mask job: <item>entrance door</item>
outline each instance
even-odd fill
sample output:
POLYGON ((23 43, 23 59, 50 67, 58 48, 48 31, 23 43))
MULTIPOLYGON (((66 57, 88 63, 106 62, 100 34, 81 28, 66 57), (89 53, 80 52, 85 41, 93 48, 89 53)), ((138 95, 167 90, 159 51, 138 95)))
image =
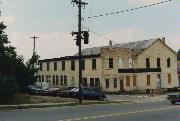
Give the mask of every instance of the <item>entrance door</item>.
POLYGON ((122 80, 120 80, 120 91, 124 91, 124 81, 122 80))

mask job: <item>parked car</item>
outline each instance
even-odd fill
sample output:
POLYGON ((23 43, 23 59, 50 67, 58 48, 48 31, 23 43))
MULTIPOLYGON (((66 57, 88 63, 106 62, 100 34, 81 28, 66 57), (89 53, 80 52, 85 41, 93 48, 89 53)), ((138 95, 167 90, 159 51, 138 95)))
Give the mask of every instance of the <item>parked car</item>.
POLYGON ((173 104, 173 105, 177 103, 178 102, 180 102, 180 89, 179 87, 177 92, 168 94, 168 100, 172 102, 170 103, 173 104))
POLYGON ((27 90, 28 88, 28 93, 30 94, 34 94, 39 95, 41 92, 41 90, 38 86, 34 85, 28 85, 27 90))
POLYGON ((76 88, 77 87, 67 87, 67 88, 63 90, 59 90, 58 94, 57 95, 61 97, 69 97, 69 93, 71 89, 72 90, 76 88))
POLYGON ((54 87, 50 87, 46 89, 41 91, 41 95, 48 96, 57 96, 58 90, 59 92, 59 88, 54 87))
MULTIPOLYGON (((98 100, 102 100, 107 99, 106 95, 103 93, 101 93, 97 91, 93 88, 84 87, 86 88, 82 88, 82 95, 83 99, 98 100)), ((79 98, 79 91, 75 93, 74 96, 75 98, 79 98)))

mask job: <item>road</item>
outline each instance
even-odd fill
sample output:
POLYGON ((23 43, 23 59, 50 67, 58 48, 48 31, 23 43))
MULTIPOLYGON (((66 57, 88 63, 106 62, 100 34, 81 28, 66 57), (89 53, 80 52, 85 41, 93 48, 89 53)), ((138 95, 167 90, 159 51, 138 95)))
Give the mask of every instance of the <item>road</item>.
POLYGON ((90 121, 178 121, 180 118, 180 109, 180 105, 171 105, 169 102, 165 101, 159 101, 157 102, 135 103, 112 104, 90 105, 74 106, 70 106, 54 108, 31 109, 15 110, 14 111, 0 112, 0 121, 85 121, 83 120, 90 121))

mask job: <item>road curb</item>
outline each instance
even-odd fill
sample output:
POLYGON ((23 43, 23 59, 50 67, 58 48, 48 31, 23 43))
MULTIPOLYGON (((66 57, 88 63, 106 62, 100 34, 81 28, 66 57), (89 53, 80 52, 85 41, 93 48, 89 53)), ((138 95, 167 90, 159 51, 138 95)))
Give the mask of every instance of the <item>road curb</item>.
POLYGON ((28 104, 12 105, 0 105, 0 111, 9 110, 23 109, 36 108, 40 108, 55 107, 70 106, 85 105, 101 104, 107 104, 116 103, 120 103, 133 102, 129 100, 123 100, 121 101, 86 101, 81 104, 80 104, 77 102, 62 103, 58 103, 44 104, 28 104))

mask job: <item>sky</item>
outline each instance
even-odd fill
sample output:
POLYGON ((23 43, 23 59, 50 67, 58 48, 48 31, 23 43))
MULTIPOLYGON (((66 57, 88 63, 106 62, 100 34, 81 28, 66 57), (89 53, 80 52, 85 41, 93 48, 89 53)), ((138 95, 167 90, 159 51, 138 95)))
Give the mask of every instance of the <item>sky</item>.
MULTIPOLYGON (((0 22, 3 21, 5 25, 7 25, 6 33, 8 36, 12 46, 16 47, 18 53, 24 56, 25 60, 29 59, 32 55, 33 47, 33 39, 29 37, 34 36, 34 35, 39 37, 36 41, 36 52, 40 55, 40 59, 56 58, 64 56, 70 56, 75 54, 78 52, 78 48, 75 42, 75 36, 73 37, 70 33, 73 31, 77 31, 78 19, 78 10, 77 6, 72 4, 70 0, 0 0, 0 12, 1 10, 0 22)), ((121 43, 166 37, 166 42, 173 50, 177 51, 180 47, 179 33, 180 25, 179 8, 180 3, 176 0, 174 0, 171 2, 151 7, 123 13, 95 18, 88 19, 89 16, 98 15, 129 9, 138 7, 159 2, 164 0, 83 0, 89 4, 82 10, 83 21, 82 22, 83 26, 88 27, 96 33, 90 32, 90 41, 88 45, 82 45, 82 48, 94 47, 108 45, 110 39, 115 43, 121 43)), ((88 30, 83 27, 82 30, 88 30)))

